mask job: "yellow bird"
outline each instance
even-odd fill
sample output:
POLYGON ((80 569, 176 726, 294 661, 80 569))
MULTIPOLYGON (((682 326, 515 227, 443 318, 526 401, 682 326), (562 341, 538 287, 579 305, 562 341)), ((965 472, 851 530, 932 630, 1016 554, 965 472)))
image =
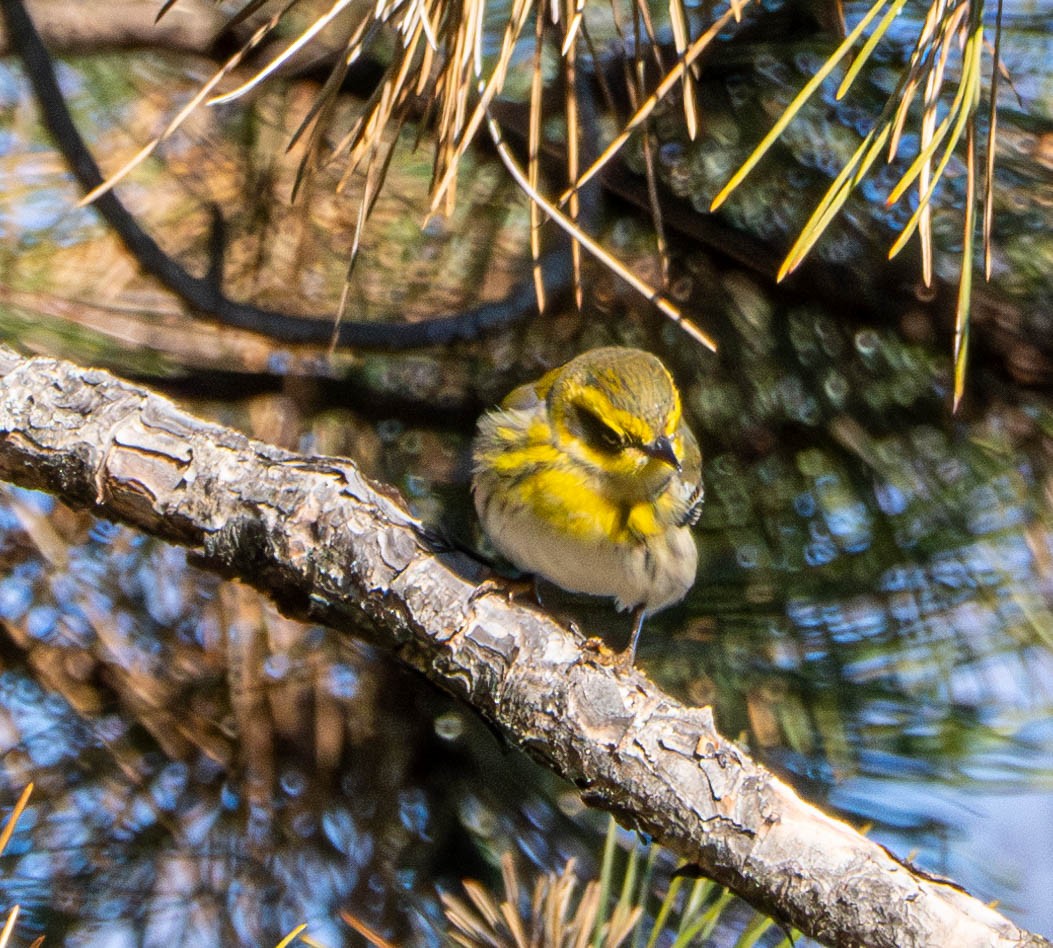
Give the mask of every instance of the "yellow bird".
POLYGON ((704 496, 699 445, 683 419, 680 395, 665 365, 652 354, 633 348, 607 347, 589 351, 510 393, 499 407, 481 416, 472 450, 474 502, 483 528, 497 550, 518 568, 541 577, 569 591, 614 598, 619 609, 634 610, 634 629, 622 659, 631 665, 645 616, 682 600, 695 580, 698 553, 690 528, 698 521, 704 496))

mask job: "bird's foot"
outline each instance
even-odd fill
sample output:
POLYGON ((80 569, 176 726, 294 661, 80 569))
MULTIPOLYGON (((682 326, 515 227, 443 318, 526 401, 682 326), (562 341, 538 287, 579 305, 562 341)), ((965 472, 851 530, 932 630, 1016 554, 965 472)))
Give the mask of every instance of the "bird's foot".
POLYGON ((531 593, 540 606, 540 601, 537 597, 536 581, 531 577, 516 579, 511 579, 504 577, 491 577, 476 586, 469 598, 469 605, 483 597, 494 594, 504 595, 508 603, 531 593))

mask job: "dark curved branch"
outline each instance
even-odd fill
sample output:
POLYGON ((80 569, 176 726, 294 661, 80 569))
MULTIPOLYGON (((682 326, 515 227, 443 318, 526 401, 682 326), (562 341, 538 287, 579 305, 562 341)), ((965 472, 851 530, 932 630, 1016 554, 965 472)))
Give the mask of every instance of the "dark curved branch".
MULTIPOLYGON (((140 225, 112 191, 101 195, 93 205, 143 268, 193 308, 227 326, 257 332, 288 343, 328 344, 333 338, 332 321, 324 318, 302 318, 280 311, 258 307, 229 299, 211 277, 197 278, 169 256, 140 225)), ((507 328, 536 315, 536 300, 532 278, 521 281, 503 300, 476 305, 458 313, 405 324, 342 321, 337 332, 337 345, 382 350, 403 350, 473 339, 483 334, 507 328)), ((21 58, 39 104, 43 122, 85 193, 102 184, 102 174, 75 126, 57 82, 50 57, 22 0, 0 0, 0 7, 11 45, 21 58)), ((540 265, 548 298, 556 299, 570 288, 572 277, 570 257, 562 248, 543 255, 540 265)))

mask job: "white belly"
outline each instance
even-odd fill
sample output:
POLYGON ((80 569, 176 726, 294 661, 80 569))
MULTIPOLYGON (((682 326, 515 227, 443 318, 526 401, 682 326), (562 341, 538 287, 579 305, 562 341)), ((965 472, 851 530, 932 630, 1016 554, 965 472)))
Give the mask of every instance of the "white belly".
POLYGON ((663 533, 622 547, 606 542, 585 541, 554 530, 527 510, 509 510, 496 502, 488 503, 485 495, 477 489, 476 506, 485 530, 498 551, 520 569, 540 576, 569 591, 615 598, 619 609, 630 609, 642 604, 649 614, 681 600, 694 582, 697 565, 697 550, 689 527, 671 527, 663 533))

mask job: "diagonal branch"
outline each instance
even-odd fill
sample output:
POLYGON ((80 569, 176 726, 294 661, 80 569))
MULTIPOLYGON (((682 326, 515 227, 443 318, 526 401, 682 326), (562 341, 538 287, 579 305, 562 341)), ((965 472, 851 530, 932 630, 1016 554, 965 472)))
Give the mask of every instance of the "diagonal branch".
POLYGON ((688 708, 663 693, 640 672, 610 666, 577 635, 530 608, 508 603, 500 594, 473 595, 480 568, 465 557, 437 551, 394 493, 366 481, 349 460, 301 457, 196 419, 159 396, 100 372, 49 359, 25 359, 0 348, 0 478, 54 493, 65 501, 194 549, 201 563, 266 591, 288 614, 368 636, 477 710, 535 758, 578 786, 586 802, 615 812, 624 823, 637 826, 760 908, 827 943, 892 948, 903 946, 1047 946, 1051 943, 1018 927, 956 887, 919 873, 842 823, 824 815, 716 732, 709 708, 688 708))

